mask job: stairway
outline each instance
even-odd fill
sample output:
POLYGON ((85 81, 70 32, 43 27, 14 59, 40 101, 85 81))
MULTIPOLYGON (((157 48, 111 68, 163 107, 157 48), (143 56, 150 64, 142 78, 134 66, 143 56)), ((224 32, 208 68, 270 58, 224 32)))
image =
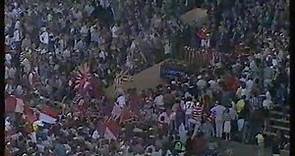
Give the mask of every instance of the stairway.
MULTIPOLYGON (((280 108, 275 108, 269 112, 269 122, 268 126, 266 130, 266 135, 270 137, 270 138, 276 135, 277 130, 285 132, 284 133, 286 138, 290 139, 290 119, 289 121, 290 116, 289 111, 289 106, 287 109, 288 114, 284 113, 283 112, 280 108)), ((288 153, 289 151, 284 149, 284 150, 281 151, 282 154, 280 155, 286 155, 282 153, 288 153)))
POLYGON ((269 121, 268 134, 271 135, 275 135, 276 131, 279 130, 283 131, 284 132, 286 137, 289 138, 290 138, 289 131, 290 133, 290 120, 289 122, 290 115, 289 113, 285 114, 278 108, 275 108, 268 113, 270 113, 269 117, 269 121))

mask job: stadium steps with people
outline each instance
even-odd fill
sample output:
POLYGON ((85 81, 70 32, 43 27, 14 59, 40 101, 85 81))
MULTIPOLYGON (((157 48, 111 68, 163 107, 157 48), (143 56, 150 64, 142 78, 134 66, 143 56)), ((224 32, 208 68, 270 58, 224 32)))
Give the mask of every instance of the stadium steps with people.
MULTIPOLYGON (((273 110, 270 110, 269 115, 269 126, 266 131, 265 134, 270 137, 275 136, 277 131, 283 131, 285 135, 286 138, 290 139, 290 134, 289 136, 290 130, 290 122, 289 117, 290 119, 290 114, 283 113, 283 111, 282 110, 278 108, 274 108, 273 110)), ((281 155, 288 155, 289 151, 285 149, 281 151, 281 155)), ((287 111, 289 111, 289 108, 287 108, 287 111)))
MULTIPOLYGON (((289 138, 290 126, 290 122, 289 120, 290 114, 287 114, 283 113, 283 111, 278 108, 275 108, 268 113, 270 113, 269 118, 270 121, 267 133, 269 134, 267 135, 275 135, 277 130, 280 130, 284 132, 286 137, 289 138)), ((289 110, 288 108, 287 111, 289 110)))

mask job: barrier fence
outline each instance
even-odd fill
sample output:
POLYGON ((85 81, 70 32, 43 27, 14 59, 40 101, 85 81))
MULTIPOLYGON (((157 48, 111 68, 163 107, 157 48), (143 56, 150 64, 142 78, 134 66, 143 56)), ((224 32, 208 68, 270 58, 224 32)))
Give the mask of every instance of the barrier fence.
POLYGON ((249 47, 238 46, 234 48, 233 52, 231 53, 222 53, 213 49, 203 49, 199 50, 194 48, 188 47, 190 46, 185 46, 184 49, 184 59, 187 64, 192 65, 192 64, 197 65, 202 67, 203 66, 213 65, 218 62, 228 63, 234 61, 239 58, 242 59, 246 59, 248 56, 253 55, 249 49, 249 47))
POLYGON ((213 64, 222 60, 222 56, 221 53, 218 52, 213 50, 199 50, 186 46, 184 48, 185 54, 184 58, 187 63, 190 64, 197 64, 201 66, 204 66, 213 65, 213 64))

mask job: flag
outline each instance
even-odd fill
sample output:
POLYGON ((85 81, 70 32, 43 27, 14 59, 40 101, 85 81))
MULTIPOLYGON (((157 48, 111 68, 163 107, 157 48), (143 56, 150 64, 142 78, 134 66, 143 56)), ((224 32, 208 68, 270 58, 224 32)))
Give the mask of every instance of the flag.
POLYGON ((23 113, 24 111, 24 103, 23 99, 19 98, 17 98, 17 97, 13 95, 8 95, 10 96, 5 97, 5 113, 10 113, 14 112, 23 113))
POLYGON ((119 135, 121 128, 118 123, 117 124, 114 120, 110 119, 112 120, 107 120, 105 123, 105 125, 106 129, 105 127, 104 138, 110 140, 114 139, 112 140, 118 140, 116 139, 120 136, 119 135))
POLYGON ((92 74, 90 72, 90 67, 86 63, 82 65, 78 68, 78 69, 76 77, 73 83, 74 83, 74 89, 82 93, 85 92, 87 92, 87 88, 88 90, 91 84, 90 81, 92 78, 92 74))
POLYGON ((36 113, 33 109, 33 108, 30 107, 25 105, 24 108, 24 116, 26 121, 32 124, 34 122, 38 120, 38 117, 36 113))
POLYGON ((46 123, 51 124, 57 123, 55 122, 57 121, 59 114, 59 112, 53 108, 47 105, 45 106, 40 110, 39 115, 39 120, 46 123))
POLYGON ((136 114, 129 109, 126 109, 122 111, 120 118, 120 123, 124 123, 132 121, 136 118, 136 114))
POLYGON ((15 111, 15 109, 17 101, 15 97, 10 95, 6 97, 5 98, 5 113, 11 113, 15 111))

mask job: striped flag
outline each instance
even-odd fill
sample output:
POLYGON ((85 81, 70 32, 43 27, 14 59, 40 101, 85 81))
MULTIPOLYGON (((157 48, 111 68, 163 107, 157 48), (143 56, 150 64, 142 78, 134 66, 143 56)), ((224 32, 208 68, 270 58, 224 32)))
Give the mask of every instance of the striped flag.
POLYGON ((45 106, 40 110, 39 115, 39 120, 45 123, 52 124, 56 123, 57 120, 59 115, 59 112, 53 108, 47 105, 45 106))
POLYGON ((104 123, 105 127, 104 138, 110 140, 118 140, 116 139, 120 136, 119 135, 121 128, 118 123, 117 123, 113 120, 108 120, 104 123))
POLYGON ((81 92, 79 93, 83 93, 87 92, 87 89, 89 89, 91 85, 90 81, 92 78, 92 74, 90 72, 90 67, 85 63, 86 64, 81 65, 78 69, 77 73, 75 74, 77 74, 75 80, 72 82, 71 82, 74 86, 74 90, 81 92))
POLYGON ((10 96, 5 97, 5 113, 10 113, 14 112, 23 113, 24 111, 24 103, 23 99, 19 98, 17 98, 17 97, 13 95, 8 95, 10 96))
POLYGON ((31 124, 32 124, 36 121, 38 120, 38 116, 36 112, 35 113, 34 109, 28 106, 24 106, 24 112, 23 117, 24 115, 25 120, 31 124))
POLYGON ((136 118, 137 117, 136 114, 129 109, 125 109, 121 114, 120 119, 120 123, 122 124, 132 121, 134 121, 136 118))

